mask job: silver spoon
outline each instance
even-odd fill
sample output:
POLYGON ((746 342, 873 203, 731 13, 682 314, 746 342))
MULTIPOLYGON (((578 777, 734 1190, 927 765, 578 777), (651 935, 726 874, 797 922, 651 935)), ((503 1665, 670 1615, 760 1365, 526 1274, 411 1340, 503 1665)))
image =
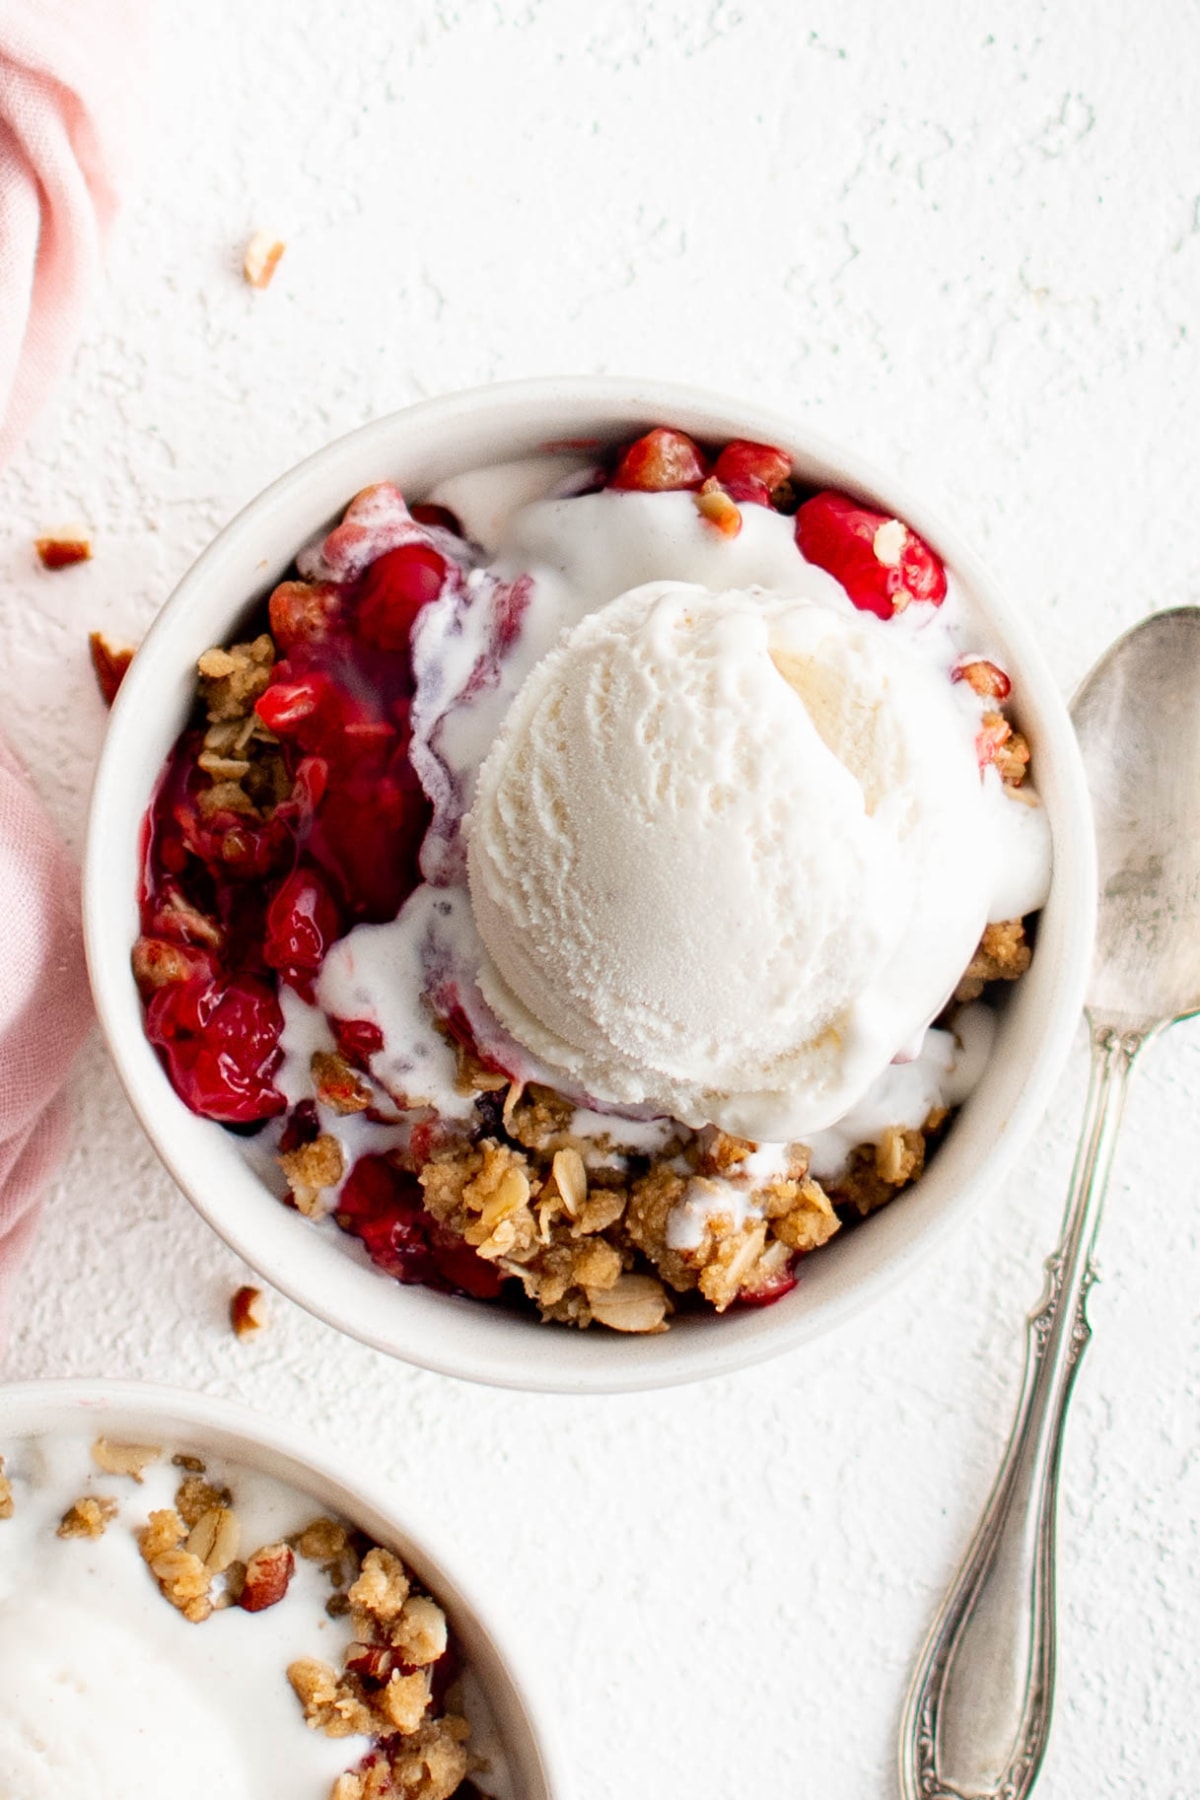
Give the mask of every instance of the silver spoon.
POLYGON ((1059 1245, 1046 1262, 1046 1290, 1029 1319, 1025 1376, 1012 1436, 976 1534, 922 1652, 905 1706, 900 1745, 901 1788, 906 1800, 1024 1800, 1034 1786, 1049 1736, 1055 1673, 1055 1511, 1066 1408, 1082 1354, 1091 1336, 1085 1298, 1097 1275, 1091 1257, 1130 1078, 1138 1055, 1166 1026, 1200 1011, 1200 607, 1152 615, 1116 642, 1084 682, 1071 707, 1093 800, 1099 867, 1098 936, 1086 1007, 1093 1051, 1090 1087, 1059 1245))

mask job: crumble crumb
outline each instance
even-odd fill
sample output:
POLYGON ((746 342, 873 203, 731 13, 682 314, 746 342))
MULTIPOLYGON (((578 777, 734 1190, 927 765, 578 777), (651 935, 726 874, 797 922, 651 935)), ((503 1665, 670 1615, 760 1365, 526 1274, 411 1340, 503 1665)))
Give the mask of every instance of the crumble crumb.
POLYGON ((42 568, 50 572, 56 572, 91 559, 92 549, 90 540, 84 536, 63 537, 45 536, 35 540, 35 549, 42 568))
POLYGON ((98 1539, 103 1536, 108 1525, 118 1514, 118 1504, 115 1499, 105 1496, 84 1496, 75 1502, 63 1516, 55 1534, 61 1539, 98 1539))
POLYGON ((378 1724, 369 1706, 330 1665, 313 1658, 299 1658, 287 1667, 287 1678, 301 1704, 307 1726, 331 1738, 371 1734, 378 1724))
POLYGON ((954 1000, 965 1002, 978 998, 988 982, 996 980, 1016 980, 1029 968, 1033 954, 1025 938, 1024 922, 1021 918, 987 925, 979 945, 955 990, 954 1000))
POLYGON ((347 1530, 342 1524, 328 1517, 315 1518, 293 1541, 295 1550, 305 1559, 327 1565, 335 1562, 345 1554, 349 1540, 347 1530))
POLYGON ((175 1498, 175 1506, 180 1522, 178 1538, 182 1538, 185 1526, 190 1532, 205 1514, 214 1509, 228 1507, 232 1504, 232 1496, 228 1487, 218 1487, 204 1479, 200 1473, 189 1472, 179 1486, 175 1498))
POLYGON ((1014 730, 995 753, 995 764, 1005 784, 1018 789, 1025 779, 1031 754, 1028 742, 1023 734, 1014 730))
POLYGON ((259 291, 265 290, 270 284, 286 248, 285 243, 269 231, 261 230, 251 236, 244 250, 242 267, 244 277, 248 285, 259 291))
POLYGON ((230 1322, 235 1335, 240 1339, 257 1336, 267 1325, 269 1316, 263 1291, 255 1286, 243 1285, 236 1290, 230 1299, 230 1322))
POLYGON ((161 1447, 141 1445, 111 1443, 103 1437, 98 1437, 92 1445, 92 1455, 97 1467, 105 1473, 128 1476, 141 1485, 143 1479, 143 1470, 162 1456, 161 1447))
POLYGON ((89 650, 93 670, 101 696, 106 706, 111 707, 134 654, 132 647, 113 647, 100 632, 91 632, 89 636, 89 650))
POLYGON ((374 1698, 375 1707, 387 1725, 404 1735, 411 1735, 419 1728, 430 1703, 430 1689, 427 1676, 419 1670, 406 1675, 395 1669, 385 1685, 374 1698))
POLYGON ((375 1097, 371 1086, 349 1063, 340 1053, 313 1052, 311 1063, 311 1073, 316 1099, 341 1115, 348 1115, 364 1111, 373 1104, 375 1097))
POLYGON ((298 1210, 309 1217, 319 1217, 325 1210, 321 1191, 337 1185, 344 1172, 344 1157, 340 1141, 330 1133, 322 1133, 310 1143, 301 1146, 295 1150, 281 1153, 277 1159, 288 1182, 292 1198, 298 1210))
POLYGON ((369 1551, 364 1559, 361 1573, 349 1591, 350 1604, 376 1624, 387 1625, 399 1617, 410 1590, 410 1583, 402 1561, 392 1552, 376 1546, 369 1551))
POLYGON ((206 706, 210 724, 242 720, 252 713, 255 702, 266 690, 275 657, 273 640, 264 633, 250 643, 236 644, 229 649, 213 648, 205 652, 198 660, 201 696, 206 706))

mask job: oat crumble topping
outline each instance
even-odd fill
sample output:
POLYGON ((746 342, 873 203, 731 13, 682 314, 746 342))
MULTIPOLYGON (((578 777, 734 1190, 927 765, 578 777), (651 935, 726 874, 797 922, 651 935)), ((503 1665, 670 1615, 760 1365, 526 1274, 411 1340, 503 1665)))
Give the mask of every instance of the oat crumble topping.
POLYGON ((97 1539, 102 1537, 108 1525, 117 1515, 119 1509, 116 1500, 105 1496, 83 1496, 72 1505, 64 1515, 57 1529, 57 1536, 63 1539, 97 1539))

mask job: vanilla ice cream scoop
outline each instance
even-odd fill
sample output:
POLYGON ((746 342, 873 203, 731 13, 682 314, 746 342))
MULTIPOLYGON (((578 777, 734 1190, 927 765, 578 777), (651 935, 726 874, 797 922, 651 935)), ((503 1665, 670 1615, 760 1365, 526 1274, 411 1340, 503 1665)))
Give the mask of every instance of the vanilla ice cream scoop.
POLYGON ((874 618, 754 589, 718 593, 679 582, 651 582, 590 613, 527 676, 480 771, 468 832, 469 893, 486 955, 479 986, 504 1027, 575 1088, 607 1106, 648 1106, 697 1127, 708 1122, 755 1140, 798 1139, 837 1120, 942 1007, 970 958, 989 914, 997 855, 973 740, 979 719, 947 678, 874 618))
POLYGON ((33 1595, 0 1606, 0 1800, 60 1800, 72 1794, 93 1800, 193 1800, 247 1800, 256 1790, 227 1722, 197 1689, 132 1630, 62 1598, 33 1595))

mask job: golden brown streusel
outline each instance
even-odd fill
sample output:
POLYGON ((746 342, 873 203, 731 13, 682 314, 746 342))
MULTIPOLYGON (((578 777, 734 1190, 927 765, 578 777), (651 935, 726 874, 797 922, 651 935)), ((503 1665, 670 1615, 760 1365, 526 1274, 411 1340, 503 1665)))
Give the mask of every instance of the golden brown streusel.
POLYGON ((346 1527, 336 1520, 326 1517, 318 1517, 300 1532, 294 1540, 294 1548, 301 1557, 324 1565, 334 1563, 342 1558, 347 1548, 349 1537, 346 1527))
POLYGON ((280 1153, 278 1160, 289 1185, 292 1198, 298 1210, 310 1217, 319 1217, 323 1210, 322 1191, 337 1185, 344 1172, 344 1157, 340 1141, 331 1133, 322 1133, 312 1141, 290 1152, 280 1153))
POLYGON ((996 980, 1014 981, 1024 974, 1032 961, 1032 951, 1026 940, 1023 919, 1014 919, 987 925, 974 955, 958 984, 954 997, 959 1002, 971 1001, 979 997, 987 983, 996 980))
POLYGON ((184 1536, 184 1526, 188 1530, 193 1529, 204 1515, 212 1509, 232 1506, 232 1496, 228 1488, 211 1483, 200 1474, 190 1473, 184 1477, 176 1492, 175 1507, 181 1521, 179 1537, 184 1536))
POLYGON ((363 1561, 361 1573, 348 1592, 351 1605, 375 1624, 388 1625, 399 1616, 410 1591, 410 1581, 401 1559, 392 1552, 379 1546, 369 1551, 363 1561))
POLYGON ((274 644, 268 633, 262 633, 252 642, 235 644, 227 649, 218 647, 211 648, 198 659, 200 689, 210 723, 243 720, 249 716, 257 700, 266 690, 275 658, 274 644))
POLYGON ((361 1689, 356 1689, 330 1665, 314 1658, 300 1658, 288 1665, 287 1677, 302 1706, 307 1725, 331 1738, 370 1734, 377 1729, 378 1723, 362 1696, 361 1689))
POLYGON ((83 1496, 72 1505, 63 1516, 55 1534, 61 1539, 97 1539, 103 1536, 108 1525, 117 1515, 119 1509, 116 1500, 106 1496, 83 1496))

